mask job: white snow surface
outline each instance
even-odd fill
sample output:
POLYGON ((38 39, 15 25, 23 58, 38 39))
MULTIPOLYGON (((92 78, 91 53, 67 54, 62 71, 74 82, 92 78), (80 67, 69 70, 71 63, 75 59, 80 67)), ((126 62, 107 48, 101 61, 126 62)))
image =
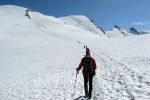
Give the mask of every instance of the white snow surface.
MULTIPOLYGON (((60 18, 56 18, 51 16, 46 16, 38 12, 29 12, 31 19, 25 16, 25 12, 26 8, 16 6, 8 5, 0 6, 0 30, 0 96, 0 100, 80 100, 84 93, 82 70, 78 75, 77 80, 75 91, 74 89, 76 74, 75 68, 79 65, 80 61, 85 54, 85 50, 82 46, 86 45, 90 48, 92 57, 95 58, 97 65, 96 75, 93 80, 93 93, 92 100, 150 100, 150 44, 150 34, 136 36, 112 38, 101 37, 88 30, 79 27, 75 27, 75 25, 67 25, 60 18), (73 91, 75 95, 72 95, 73 91)), ((71 21, 71 23, 75 21, 71 21)))

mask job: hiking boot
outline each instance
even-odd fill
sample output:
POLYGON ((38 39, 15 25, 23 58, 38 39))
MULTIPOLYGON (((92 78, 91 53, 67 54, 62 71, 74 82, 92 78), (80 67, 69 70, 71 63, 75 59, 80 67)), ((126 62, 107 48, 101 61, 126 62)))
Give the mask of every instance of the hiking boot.
POLYGON ((85 94, 85 97, 88 98, 88 94, 85 94))
POLYGON ((89 94, 88 99, 91 99, 91 94, 89 94))
POLYGON ((91 99, 91 97, 88 97, 88 99, 91 99))

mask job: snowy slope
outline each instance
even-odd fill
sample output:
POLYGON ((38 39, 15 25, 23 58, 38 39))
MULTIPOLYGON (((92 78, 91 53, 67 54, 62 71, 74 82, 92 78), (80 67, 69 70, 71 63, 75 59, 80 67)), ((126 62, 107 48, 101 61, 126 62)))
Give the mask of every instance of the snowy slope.
MULTIPOLYGON (((96 59, 97 67, 96 76, 94 77, 93 88, 93 94, 92 99, 95 100, 150 100, 150 80, 149 82, 150 74, 150 45, 148 44, 150 41, 150 35, 146 34, 141 36, 136 36, 112 38, 105 38, 99 36, 80 26, 80 27, 74 26, 77 24, 67 25, 61 19, 50 16, 46 16, 38 12, 29 12, 31 19, 25 16, 25 12, 26 8, 15 6, 6 5, 8 6, 0 6, 0 23, 0 68, 0 100, 75 100, 80 100, 83 95, 84 97, 83 77, 80 70, 80 74, 78 74, 76 87, 74 96, 72 96, 74 89, 73 89, 75 81, 75 68, 79 65, 80 61, 85 54, 85 50, 83 48, 84 45, 88 45, 91 50, 91 55, 96 59)), ((117 29, 112 34, 116 35, 117 29)), ((71 19, 70 23, 74 22, 71 19)))
POLYGON ((90 21, 87 17, 81 15, 79 16, 70 15, 72 16, 62 17, 59 18, 66 24, 69 25, 71 25, 81 28, 90 32, 92 32, 101 36, 104 36, 104 33, 98 28, 97 27, 97 26, 90 21))
POLYGON ((1 6, 1 12, 0 12, 2 16, 1 17, 0 21, 2 22, 1 27, 1 28, 5 28, 5 29, 3 33, 7 32, 4 34, 2 35, 6 35, 8 33, 11 34, 10 31, 18 35, 19 34, 23 31, 25 34, 23 35, 32 35, 36 33, 38 37, 39 33, 42 32, 46 33, 42 35, 48 35, 53 37, 58 38, 69 40, 75 40, 81 39, 79 40, 86 39, 83 37, 87 37, 86 40, 89 36, 90 38, 94 37, 98 37, 99 36, 87 31, 70 25, 66 25, 60 20, 54 17, 50 16, 46 16, 40 13, 36 12, 31 12, 30 10, 29 14, 31 18, 32 19, 27 19, 29 18, 25 16, 25 10, 27 9, 20 7, 15 6, 11 6, 7 5, 9 6, 1 6), (41 31, 40 32, 36 32, 39 31, 41 31), (18 20, 15 20, 16 19, 18 20), (16 32, 17 31, 19 32, 16 32))

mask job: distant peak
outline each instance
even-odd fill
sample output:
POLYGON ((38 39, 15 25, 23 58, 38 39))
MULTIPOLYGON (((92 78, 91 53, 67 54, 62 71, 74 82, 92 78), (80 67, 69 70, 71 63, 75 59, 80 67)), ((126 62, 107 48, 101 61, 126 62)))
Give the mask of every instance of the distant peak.
POLYGON ((132 26, 129 30, 129 32, 134 34, 139 35, 141 33, 139 32, 134 28, 132 26))
POLYGON ((121 30, 121 27, 117 25, 115 25, 114 28, 118 28, 116 29, 121 30))

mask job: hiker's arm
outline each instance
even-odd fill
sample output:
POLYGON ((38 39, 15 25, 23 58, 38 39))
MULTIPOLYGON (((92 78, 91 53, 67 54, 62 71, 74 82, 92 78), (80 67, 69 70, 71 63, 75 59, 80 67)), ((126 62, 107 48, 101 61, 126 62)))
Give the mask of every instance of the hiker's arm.
POLYGON ((96 67, 96 63, 94 59, 92 60, 93 64, 93 70, 96 70, 97 66, 96 67))
POLYGON ((82 68, 83 64, 83 58, 80 63, 78 68, 75 69, 78 71, 82 68))

